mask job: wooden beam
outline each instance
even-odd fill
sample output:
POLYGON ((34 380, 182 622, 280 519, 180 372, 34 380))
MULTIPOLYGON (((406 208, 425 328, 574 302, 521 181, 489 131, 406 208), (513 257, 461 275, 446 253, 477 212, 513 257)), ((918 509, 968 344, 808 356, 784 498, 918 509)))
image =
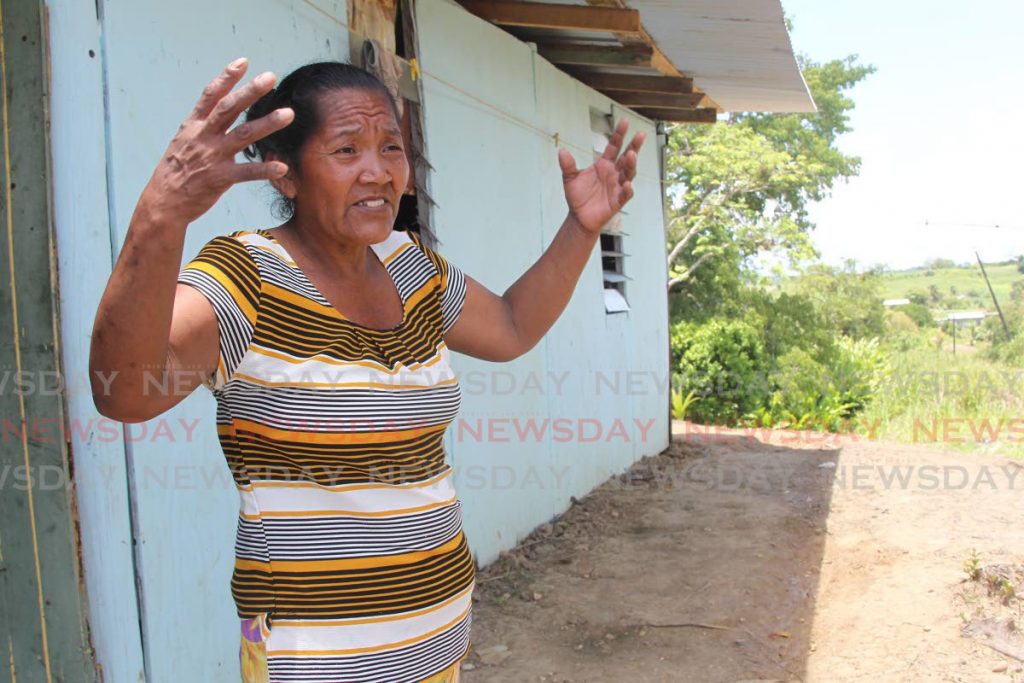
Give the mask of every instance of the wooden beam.
POLYGON ((683 109, 690 109, 698 107, 706 97, 703 93, 678 94, 621 92, 612 92, 606 94, 623 105, 634 108, 683 109))
POLYGON ((460 4, 470 12, 485 20, 498 25, 536 28, 611 32, 637 35, 641 30, 639 10, 615 7, 595 7, 583 5, 571 5, 548 3, 520 2, 505 0, 460 0, 460 4))
POLYGON ((612 45, 600 45, 565 43, 540 43, 537 48, 540 55, 554 64, 561 65, 627 66, 650 66, 653 52, 651 46, 641 45, 620 46, 612 45))
POLYGON ((681 109, 658 109, 636 108, 637 112, 651 119, 660 121, 684 123, 715 123, 717 120, 717 110, 713 108, 681 109))
MULTIPOLYGON (((667 58, 657 45, 653 38, 643 27, 639 36, 622 34, 615 36, 625 45, 639 43, 646 44, 652 48, 653 52, 650 66, 654 68, 662 74, 668 76, 687 77, 687 74, 683 72, 667 58)), ((589 5, 603 7, 626 7, 626 0, 585 0, 589 5)), ((705 102, 706 106, 722 110, 709 96, 705 102)), ((699 87, 694 89, 699 91, 699 87)))
POLYGON ((659 76, 601 73, 570 68, 566 70, 575 78, 597 90, 604 91, 619 91, 676 94, 686 94, 693 93, 693 79, 684 77, 659 76))

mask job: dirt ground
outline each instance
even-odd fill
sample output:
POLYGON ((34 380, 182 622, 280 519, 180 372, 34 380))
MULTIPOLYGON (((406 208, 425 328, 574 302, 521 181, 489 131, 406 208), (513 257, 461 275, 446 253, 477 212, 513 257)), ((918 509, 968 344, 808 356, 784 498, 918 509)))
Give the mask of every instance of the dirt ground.
POLYGON ((545 682, 779 682, 928 681, 991 682, 1024 681, 1023 603, 1015 591, 1024 592, 1024 465, 1020 460, 875 441, 859 437, 769 431, 725 432, 678 422, 670 449, 638 463, 578 502, 478 574, 471 653, 463 665, 463 683, 545 682))

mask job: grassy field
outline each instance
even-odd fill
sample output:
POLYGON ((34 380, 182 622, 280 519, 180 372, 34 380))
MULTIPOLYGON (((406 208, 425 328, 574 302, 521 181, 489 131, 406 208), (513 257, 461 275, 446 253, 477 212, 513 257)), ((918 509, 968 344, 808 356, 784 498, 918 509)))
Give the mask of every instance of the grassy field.
POLYGON ((948 349, 922 346, 902 352, 891 353, 881 392, 856 420, 857 431, 874 438, 931 445, 965 451, 984 451, 1017 457, 1024 457, 1024 369, 986 360, 976 353, 950 353, 948 349))
MULTIPOLYGON (((905 298, 915 292, 928 296, 930 285, 935 285, 944 299, 957 302, 956 309, 978 309, 993 310, 992 301, 979 268, 976 264, 971 267, 959 267, 934 269, 918 268, 886 274, 883 280, 883 298, 905 298)), ((997 298, 1002 306, 1009 301, 1012 283, 1019 280, 1024 280, 1024 274, 1019 273, 1015 265, 985 265, 997 298)))

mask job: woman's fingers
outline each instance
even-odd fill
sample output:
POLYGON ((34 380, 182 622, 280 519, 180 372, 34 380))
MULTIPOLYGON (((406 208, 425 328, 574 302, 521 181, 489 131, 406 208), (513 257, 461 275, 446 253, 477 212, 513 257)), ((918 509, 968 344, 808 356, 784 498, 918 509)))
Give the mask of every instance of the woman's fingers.
POLYGON ((617 159, 621 147, 628 129, 628 120, 622 117, 619 121, 602 155, 603 158, 613 162, 617 159))
POLYGON ((631 181, 626 181, 620 187, 618 199, 620 208, 629 202, 634 193, 631 181))
POLYGON ((246 108, 272 89, 276 78, 272 72, 263 72, 240 89, 223 97, 214 107, 212 111, 206 119, 206 128, 210 131, 223 133, 246 108))
POLYGON ((616 162, 616 166, 621 172, 629 165, 631 165, 635 174, 636 159, 645 139, 645 133, 642 131, 635 134, 630 144, 616 162))
POLYGON ((558 148, 558 160, 563 176, 563 180, 567 180, 577 175, 579 171, 576 165, 573 155, 567 150, 563 148, 558 148))
POLYGON ((645 140, 646 136, 646 131, 640 131, 635 134, 630 144, 629 149, 633 151, 638 155, 641 148, 645 140))
POLYGON ((233 153, 237 153, 256 141, 269 135, 289 125, 294 119, 294 111, 290 108, 285 107, 276 110, 258 119, 241 124, 233 129, 225 136, 226 144, 233 153))
POLYGON ((235 86, 245 73, 248 65, 247 59, 243 57, 233 61, 215 78, 206 86, 193 111, 193 117, 199 119, 205 119, 221 99, 235 86))
POLYGON ((229 172, 229 180, 233 184, 241 182, 276 179, 284 176, 288 171, 288 166, 282 162, 276 161, 269 162, 257 162, 233 164, 229 172))

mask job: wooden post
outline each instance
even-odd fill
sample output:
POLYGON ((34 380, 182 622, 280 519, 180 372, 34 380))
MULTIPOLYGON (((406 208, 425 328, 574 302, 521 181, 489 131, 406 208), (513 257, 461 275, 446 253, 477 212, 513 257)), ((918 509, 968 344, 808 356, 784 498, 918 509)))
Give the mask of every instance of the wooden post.
POLYGON ((1012 339, 1012 336, 991 285, 983 264, 977 251, 975 253, 980 267, 991 297, 999 315, 1004 331, 1008 340, 1012 339))
POLYGON ((0 668, 0 680, 24 683, 96 680, 86 618, 76 518, 64 404, 67 388, 62 381, 56 305, 53 228, 50 194, 47 70, 48 49, 42 2, 0 2, 0 109, 2 114, 0 215, 3 219, 0 260, 4 285, 0 289, 0 367, 9 369, 11 379, 0 393, 0 416, 5 442, 0 451, 0 470, 5 475, 0 492, 0 634, 4 664, 0 668))

